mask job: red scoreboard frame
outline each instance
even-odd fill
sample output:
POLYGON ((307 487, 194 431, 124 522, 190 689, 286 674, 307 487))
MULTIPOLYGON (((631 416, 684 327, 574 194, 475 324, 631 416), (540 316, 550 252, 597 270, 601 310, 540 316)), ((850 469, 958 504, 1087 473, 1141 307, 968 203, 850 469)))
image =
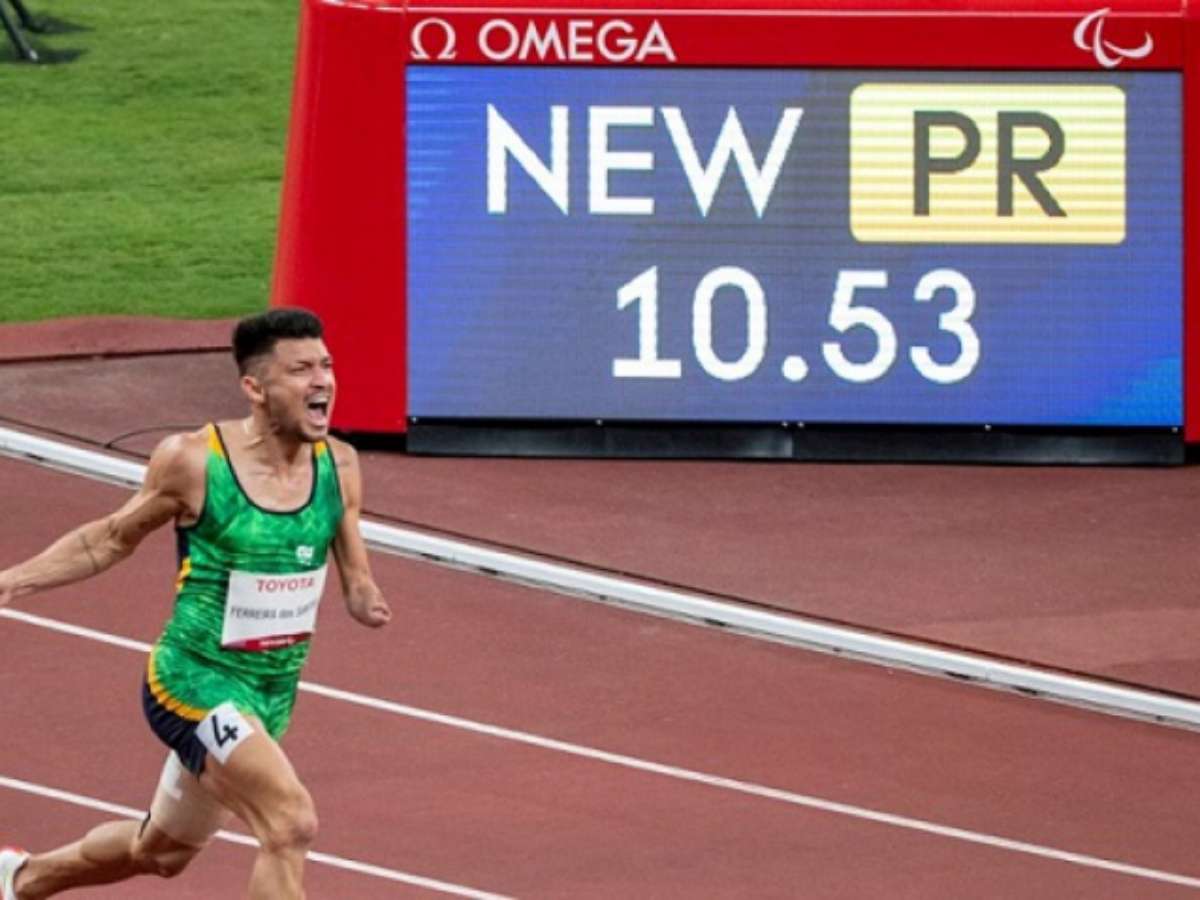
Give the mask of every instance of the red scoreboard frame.
MULTIPOLYGON (((739 2, 664 0, 653 5, 586 0, 559 7, 542 0, 519 6, 484 0, 398 3, 369 0, 303 0, 272 304, 305 306, 323 316, 343 388, 334 423, 344 431, 400 434, 406 430, 405 187, 405 74, 408 63, 630 66, 638 65, 1033 70, 1157 70, 1183 72, 1183 158, 1190 161, 1200 143, 1200 0, 823 0, 739 2)), ((1184 441, 1200 444, 1200 177, 1185 166, 1184 183, 1184 441)))

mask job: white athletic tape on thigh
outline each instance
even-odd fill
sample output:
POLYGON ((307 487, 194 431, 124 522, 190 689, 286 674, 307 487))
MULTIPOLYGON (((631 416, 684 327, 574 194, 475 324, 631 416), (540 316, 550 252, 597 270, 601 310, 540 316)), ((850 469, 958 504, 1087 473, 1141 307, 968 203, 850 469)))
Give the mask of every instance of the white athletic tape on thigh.
POLYGON ((225 702, 211 710, 199 724, 196 735, 205 747, 210 755, 223 765, 227 763, 229 757, 237 747, 254 733, 254 729, 231 702, 225 702))
POLYGON ((178 801, 182 800, 183 792, 180 783, 183 767, 174 751, 170 751, 163 768, 158 786, 159 791, 165 793, 171 800, 178 801))
POLYGON ((151 805, 150 819, 159 830, 178 843, 189 847, 201 848, 207 845, 221 828, 231 819, 232 813, 223 807, 201 787, 195 776, 183 767, 174 751, 169 754, 151 805))

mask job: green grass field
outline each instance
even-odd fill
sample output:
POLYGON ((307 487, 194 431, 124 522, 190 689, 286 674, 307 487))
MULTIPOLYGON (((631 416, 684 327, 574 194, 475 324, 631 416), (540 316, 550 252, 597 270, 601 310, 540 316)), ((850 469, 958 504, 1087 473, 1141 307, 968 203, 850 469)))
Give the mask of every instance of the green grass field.
POLYGON ((235 316, 263 307, 267 302, 274 248, 294 60, 298 0, 194 0, 151 4, 138 0, 26 0, 34 16, 48 20, 49 32, 30 37, 50 61, 39 66, 20 62, 0 30, 0 106, 6 122, 0 142, 0 321, 20 321, 72 315, 130 314, 196 318, 235 316))

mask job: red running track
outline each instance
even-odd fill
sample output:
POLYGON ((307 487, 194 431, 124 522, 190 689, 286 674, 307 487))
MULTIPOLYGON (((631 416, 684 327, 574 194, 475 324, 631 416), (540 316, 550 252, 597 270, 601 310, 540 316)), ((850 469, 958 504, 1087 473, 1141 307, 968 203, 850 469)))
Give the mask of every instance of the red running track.
MULTIPOLYGON (((1200 555, 1195 553, 1196 511, 1200 506, 1200 466, 1157 468, 831 465, 721 461, 580 460, 438 458, 375 450, 363 452, 367 510, 375 517, 681 588, 899 636, 1200 699, 1200 610, 1192 596, 1200 577, 1200 555)), ((1 424, 113 448, 143 461, 164 434, 246 412, 227 352, 0 363, 1 424)), ((59 323, 0 329, 0 361, 19 347, 48 354, 105 328, 59 323)), ((121 345, 136 350, 136 339, 165 341, 168 332, 141 322, 142 332, 121 328, 121 345)))
MULTIPOLYGON (((320 852, 498 894, 520 897, 987 898, 1165 898, 1195 895, 1198 889, 802 806, 806 796, 1199 879, 1197 735, 826 656, 637 614, 409 560, 376 555, 376 574, 399 614, 385 633, 357 629, 328 596, 307 680, 379 699, 569 743, 567 748, 542 746, 305 693, 285 745, 317 799, 322 821, 320 852), (715 785, 633 767, 640 760, 738 781, 715 785), (582 747, 623 755, 614 762, 581 756, 582 747)), ((163 754, 141 721, 137 690, 142 658, 138 652, 0 617, 0 695, 3 705, 0 775, 139 809, 146 804, 163 754)), ((156 535, 133 560, 94 581, 19 603, 24 611, 144 642, 152 641, 168 610, 173 564, 170 535, 156 535)), ((77 521, 103 514, 127 496, 123 490, 10 460, 0 460, 0 563, 25 557, 77 521)), ((0 838, 44 849, 108 817, 104 813, 17 790, 0 785, 0 838)), ((238 896, 249 870, 251 850, 218 843, 192 869, 170 884, 148 880, 107 892, 121 898, 238 896)), ((311 898, 437 896, 435 891, 314 863, 309 869, 311 898)))

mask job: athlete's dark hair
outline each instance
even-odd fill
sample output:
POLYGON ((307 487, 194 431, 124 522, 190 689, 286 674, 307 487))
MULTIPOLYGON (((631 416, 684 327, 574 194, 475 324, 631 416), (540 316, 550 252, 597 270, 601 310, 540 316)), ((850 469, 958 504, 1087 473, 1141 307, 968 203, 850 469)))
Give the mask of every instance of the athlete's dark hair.
POLYGON ((245 375, 255 358, 269 354, 279 340, 290 339, 319 338, 323 337, 323 327, 319 319, 312 313, 304 309, 289 307, 280 307, 240 320, 236 325, 232 340, 234 357, 240 374, 245 375))

